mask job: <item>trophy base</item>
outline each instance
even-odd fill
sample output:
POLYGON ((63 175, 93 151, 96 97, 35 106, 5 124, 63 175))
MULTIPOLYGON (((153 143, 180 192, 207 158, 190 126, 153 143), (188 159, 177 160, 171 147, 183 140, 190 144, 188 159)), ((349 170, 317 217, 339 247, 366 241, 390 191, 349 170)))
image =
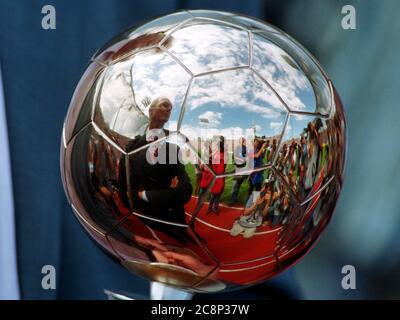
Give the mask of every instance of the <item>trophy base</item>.
POLYGON ((107 296, 108 300, 149 300, 147 299, 154 300, 191 300, 193 295, 194 294, 178 289, 174 288, 158 282, 151 282, 150 287, 150 298, 143 295, 133 294, 128 292, 116 290, 113 291, 105 289, 104 292, 107 296))

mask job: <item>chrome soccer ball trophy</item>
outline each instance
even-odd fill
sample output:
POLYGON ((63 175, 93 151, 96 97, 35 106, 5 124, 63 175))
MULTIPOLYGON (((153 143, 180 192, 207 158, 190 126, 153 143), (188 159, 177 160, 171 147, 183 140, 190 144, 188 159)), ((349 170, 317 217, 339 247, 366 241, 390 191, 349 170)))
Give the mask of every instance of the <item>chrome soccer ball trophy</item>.
POLYGON ((332 83, 316 60, 296 41, 280 30, 259 20, 231 13, 211 11, 183 11, 164 16, 120 34, 95 54, 75 90, 64 125, 61 148, 61 169, 65 192, 78 220, 95 241, 129 270, 161 285, 166 290, 191 293, 234 289, 264 281, 282 272, 309 251, 329 222, 342 186, 346 145, 343 107, 332 83))

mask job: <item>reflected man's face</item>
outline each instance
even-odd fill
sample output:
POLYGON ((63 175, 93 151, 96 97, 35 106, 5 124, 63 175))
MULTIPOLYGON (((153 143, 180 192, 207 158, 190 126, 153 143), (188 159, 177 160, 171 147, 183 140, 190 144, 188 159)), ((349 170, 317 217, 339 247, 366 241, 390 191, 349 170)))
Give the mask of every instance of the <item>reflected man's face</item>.
POLYGON ((150 115, 149 114, 151 121, 162 123, 166 123, 169 119, 172 111, 172 106, 171 104, 167 102, 163 102, 151 110, 150 115))

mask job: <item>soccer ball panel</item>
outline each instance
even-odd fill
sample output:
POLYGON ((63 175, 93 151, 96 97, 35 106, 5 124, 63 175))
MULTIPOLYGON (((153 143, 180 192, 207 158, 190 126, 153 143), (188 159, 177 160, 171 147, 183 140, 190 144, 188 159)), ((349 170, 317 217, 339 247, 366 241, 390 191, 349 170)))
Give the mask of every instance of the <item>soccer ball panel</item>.
POLYGON ((130 147, 132 139, 144 134, 149 124, 149 108, 156 99, 167 99, 171 105, 172 110, 165 130, 176 131, 182 104, 188 87, 190 76, 179 65, 160 49, 141 51, 130 58, 108 67, 104 79, 95 112, 94 120, 98 126, 127 152, 135 151, 130 147))
POLYGON ((64 138, 66 144, 86 125, 90 123, 95 102, 95 98, 98 91, 101 86, 102 77, 105 67, 95 62, 91 62, 88 66, 77 86, 73 95, 71 101, 66 118, 68 121, 65 122, 64 138))
MULTIPOLYGON (((263 146, 268 155, 259 165, 270 163, 283 130, 287 112, 284 106, 273 91, 249 69, 238 69, 210 74, 195 78, 190 88, 187 100, 185 104, 185 112, 179 131, 191 140, 201 155, 204 161, 218 163, 217 159, 210 159, 219 155, 213 152, 219 150, 221 161, 226 166, 221 168, 216 165, 213 170, 216 175, 235 172, 234 163, 240 160, 237 152, 243 142, 247 146, 248 152, 242 155, 243 165, 248 171, 255 165, 246 157, 254 148, 254 141, 263 146)), ((262 147, 257 145, 256 148, 262 147)))
POLYGON ((185 24, 180 28, 171 34, 168 39, 169 43, 168 51, 178 58, 194 75, 215 70, 249 65, 249 37, 247 31, 233 27, 227 24, 212 22, 205 20, 196 20, 196 19, 185 24))
POLYGON ((126 176, 124 171, 120 170, 125 160, 125 155, 111 145, 94 129, 92 125, 88 125, 78 134, 73 139, 68 145, 65 156, 65 178, 69 196, 73 205, 83 218, 90 224, 92 224, 105 233, 112 228, 115 223, 120 217, 121 212, 129 212, 129 202, 126 191, 126 176))
POLYGON ((303 47, 283 33, 262 33, 254 34, 253 39, 253 46, 256 62, 257 60, 257 51, 267 49, 272 55, 270 59, 268 56, 261 56, 262 60, 258 62, 259 72, 265 74, 267 79, 272 76, 273 80, 271 85, 274 85, 274 81, 277 80, 276 87, 278 85, 283 94, 282 99, 294 99, 293 92, 301 102, 293 100, 289 107, 293 111, 305 111, 324 115, 328 115, 332 107, 332 93, 326 77, 322 70, 319 66, 303 47), (269 70, 262 71, 264 67, 270 66, 270 60, 275 62, 275 68, 269 70), (286 78, 289 86, 289 90, 284 88, 279 82, 283 82, 286 78), (315 98, 311 96, 310 84, 314 92, 315 98), (278 64, 276 59, 285 60, 278 64), (267 66, 262 65, 263 60, 267 62, 267 66), (309 81, 304 81, 306 77, 309 81), (271 45, 272 42, 275 46, 271 45))
POLYGON ((307 77, 302 71, 300 67, 290 55, 274 44, 258 35, 254 33, 253 38, 253 62, 252 66, 272 87, 287 105, 290 110, 313 112, 316 110, 316 101, 313 87, 307 77))

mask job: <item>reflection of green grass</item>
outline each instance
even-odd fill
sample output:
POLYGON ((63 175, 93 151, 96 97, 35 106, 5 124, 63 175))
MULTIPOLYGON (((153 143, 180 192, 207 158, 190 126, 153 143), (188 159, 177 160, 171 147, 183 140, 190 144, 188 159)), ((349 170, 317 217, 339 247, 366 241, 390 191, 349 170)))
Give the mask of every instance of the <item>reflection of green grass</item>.
POLYGON ((190 179, 191 184, 193 187, 193 191, 194 191, 196 179, 195 174, 194 165, 189 163, 185 165, 185 170, 187 173, 190 179))
MULTIPOLYGON (((233 177, 226 177, 225 180, 225 185, 223 193, 221 197, 221 202, 226 203, 230 202, 231 195, 233 182, 233 177)), ((239 203, 244 205, 247 198, 249 187, 249 181, 247 178, 242 184, 239 191, 238 198, 239 203)), ((189 163, 185 165, 185 169, 190 179, 190 181, 193 187, 193 193, 195 187, 196 181, 194 165, 189 163)), ((231 159, 230 163, 226 165, 225 173, 230 173, 234 172, 235 168, 234 164, 233 164, 231 159)), ((263 161, 264 166, 268 162, 265 155, 263 161)), ((264 176, 265 178, 265 173, 264 176)))
MULTIPOLYGON (((221 197, 221 202, 226 203, 230 201, 232 189, 233 181, 233 177, 228 177, 226 178, 225 179, 225 187, 223 193, 221 197)), ((240 188, 238 197, 239 201, 241 204, 245 204, 246 199, 248 194, 249 184, 248 180, 245 180, 242 184, 240 188)), ((194 166, 194 165, 190 164, 186 164, 185 169, 189 177, 194 190, 195 185, 196 181, 194 166)), ((226 172, 233 172, 234 170, 234 165, 229 163, 226 167, 226 172)))

